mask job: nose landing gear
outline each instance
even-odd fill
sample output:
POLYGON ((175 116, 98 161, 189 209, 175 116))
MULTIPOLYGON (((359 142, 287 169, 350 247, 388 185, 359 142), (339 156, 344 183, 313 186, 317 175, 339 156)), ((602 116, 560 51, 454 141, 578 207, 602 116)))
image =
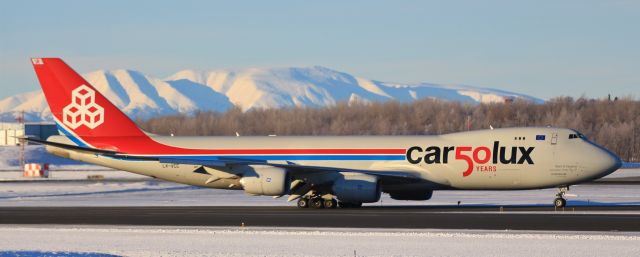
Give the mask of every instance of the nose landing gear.
POLYGON ((569 189, 568 185, 563 187, 559 187, 559 191, 556 195, 556 199, 554 201, 554 206, 557 208, 564 208, 566 205, 566 201, 564 198, 564 196, 569 189))

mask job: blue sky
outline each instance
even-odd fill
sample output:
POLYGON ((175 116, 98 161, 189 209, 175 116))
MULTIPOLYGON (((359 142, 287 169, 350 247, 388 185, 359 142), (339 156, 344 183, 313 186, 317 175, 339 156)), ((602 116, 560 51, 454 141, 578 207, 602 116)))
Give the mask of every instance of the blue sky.
POLYGON ((640 1, 317 1, 4 1, 0 2, 0 98, 39 88, 28 58, 34 56, 61 56, 80 73, 100 69, 130 68, 161 78, 185 68, 203 69, 252 67, 320 65, 370 79, 394 82, 426 82, 463 84, 503 89, 545 98, 563 95, 601 97, 608 94, 640 97, 640 1))

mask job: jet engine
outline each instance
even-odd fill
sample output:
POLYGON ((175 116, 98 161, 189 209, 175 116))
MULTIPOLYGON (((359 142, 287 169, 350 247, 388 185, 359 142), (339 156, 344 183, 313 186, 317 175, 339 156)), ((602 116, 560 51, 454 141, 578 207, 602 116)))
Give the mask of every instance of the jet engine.
POLYGON ((338 200, 350 203, 370 203, 379 201, 381 194, 381 189, 378 181, 378 177, 372 175, 357 173, 341 172, 341 177, 336 180, 333 185, 332 190, 338 200))
POLYGON ((276 167, 259 165, 252 165, 243 173, 243 177, 239 181, 246 193, 256 195, 281 196, 288 193, 290 181, 287 171, 285 169, 276 167))

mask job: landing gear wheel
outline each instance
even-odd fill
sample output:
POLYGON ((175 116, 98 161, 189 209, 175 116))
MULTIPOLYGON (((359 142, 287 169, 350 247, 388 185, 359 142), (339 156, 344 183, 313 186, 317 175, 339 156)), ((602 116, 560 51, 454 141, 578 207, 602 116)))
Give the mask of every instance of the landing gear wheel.
POLYGON ((569 189, 569 187, 567 186, 561 186, 563 187, 559 187, 559 191, 556 195, 556 199, 554 201, 554 206, 557 208, 564 208, 566 205, 566 201, 564 198, 564 196, 569 189))
POLYGON ((335 199, 330 199, 332 200, 324 200, 324 208, 328 208, 328 209, 332 208, 336 208, 338 203, 337 202, 335 199))
POLYGON ((557 208, 564 208, 566 205, 566 200, 563 198, 556 198, 554 201, 554 206, 557 208))
POLYGON ((297 202, 297 206, 300 208, 307 208, 309 207, 309 203, 308 199, 304 198, 300 198, 297 202))
POLYGON ((324 200, 321 198, 312 198, 311 200, 310 198, 309 204, 312 208, 317 209, 323 208, 324 204, 323 206, 324 200))

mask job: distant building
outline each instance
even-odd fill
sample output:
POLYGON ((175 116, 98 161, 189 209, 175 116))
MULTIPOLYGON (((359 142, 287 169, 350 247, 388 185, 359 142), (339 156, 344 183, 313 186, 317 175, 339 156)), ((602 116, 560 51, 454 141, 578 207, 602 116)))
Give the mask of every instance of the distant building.
POLYGON ((58 131, 56 125, 53 123, 0 123, 0 146, 4 146, 19 145, 20 143, 16 137, 20 137, 27 136, 36 138, 45 139, 52 135, 58 135, 58 131))

